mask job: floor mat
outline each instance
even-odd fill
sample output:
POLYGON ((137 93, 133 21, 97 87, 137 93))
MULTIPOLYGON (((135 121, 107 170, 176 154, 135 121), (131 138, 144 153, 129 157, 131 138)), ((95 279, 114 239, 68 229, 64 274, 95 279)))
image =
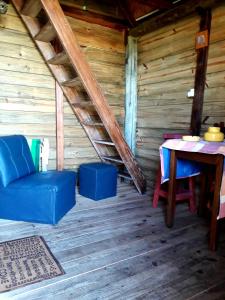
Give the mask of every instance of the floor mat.
POLYGON ((0 292, 4 292, 10 290, 26 285, 55 277, 64 274, 64 271, 60 265, 51 252, 43 238, 44 237, 38 236, 29 237, 13 240, 0 243, 0 292))

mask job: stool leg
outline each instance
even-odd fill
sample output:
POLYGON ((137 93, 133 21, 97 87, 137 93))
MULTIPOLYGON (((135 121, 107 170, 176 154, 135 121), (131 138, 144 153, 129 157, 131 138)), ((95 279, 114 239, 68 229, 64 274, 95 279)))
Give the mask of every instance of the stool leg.
POLYGON ((156 208, 158 204, 159 196, 160 189, 161 183, 161 170, 159 165, 159 168, 157 172, 156 181, 154 193, 153 200, 153 208, 156 208))
POLYGON ((195 191, 195 186, 194 177, 191 177, 187 180, 189 180, 189 191, 191 192, 191 196, 189 200, 189 208, 192 213, 196 213, 196 206, 195 191))

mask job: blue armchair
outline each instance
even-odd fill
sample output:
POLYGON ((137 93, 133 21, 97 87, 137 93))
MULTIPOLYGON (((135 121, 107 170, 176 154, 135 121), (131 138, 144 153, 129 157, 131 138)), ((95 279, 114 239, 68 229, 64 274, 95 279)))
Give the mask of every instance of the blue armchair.
POLYGON ((28 144, 24 136, 20 135, 0 137, 0 218, 13 220, 17 220, 50 224, 56 224, 75 204, 75 193, 76 173, 71 171, 58 171, 36 172, 28 144))

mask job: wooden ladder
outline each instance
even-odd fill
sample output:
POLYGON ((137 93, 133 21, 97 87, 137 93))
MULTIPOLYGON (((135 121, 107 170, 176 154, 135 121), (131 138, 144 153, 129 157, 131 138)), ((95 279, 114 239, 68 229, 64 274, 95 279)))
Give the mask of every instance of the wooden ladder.
POLYGON ((119 171, 119 176, 132 180, 140 193, 144 193, 146 186, 145 179, 129 147, 125 141, 118 123, 106 100, 101 88, 92 72, 81 48, 60 6, 58 0, 11 0, 14 6, 24 22, 34 41, 45 60, 57 82, 58 82, 72 109, 85 131, 101 160, 115 164, 119 167, 119 170, 125 170, 125 174, 119 171))

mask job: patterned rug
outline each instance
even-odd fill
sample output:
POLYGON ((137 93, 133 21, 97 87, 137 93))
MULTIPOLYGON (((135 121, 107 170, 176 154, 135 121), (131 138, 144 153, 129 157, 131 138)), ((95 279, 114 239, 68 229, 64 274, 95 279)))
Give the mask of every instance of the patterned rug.
POLYGON ((26 285, 55 277, 64 274, 63 269, 54 257, 43 238, 40 236, 33 236, 24 238, 0 243, 0 292, 4 292, 10 290, 26 285))

